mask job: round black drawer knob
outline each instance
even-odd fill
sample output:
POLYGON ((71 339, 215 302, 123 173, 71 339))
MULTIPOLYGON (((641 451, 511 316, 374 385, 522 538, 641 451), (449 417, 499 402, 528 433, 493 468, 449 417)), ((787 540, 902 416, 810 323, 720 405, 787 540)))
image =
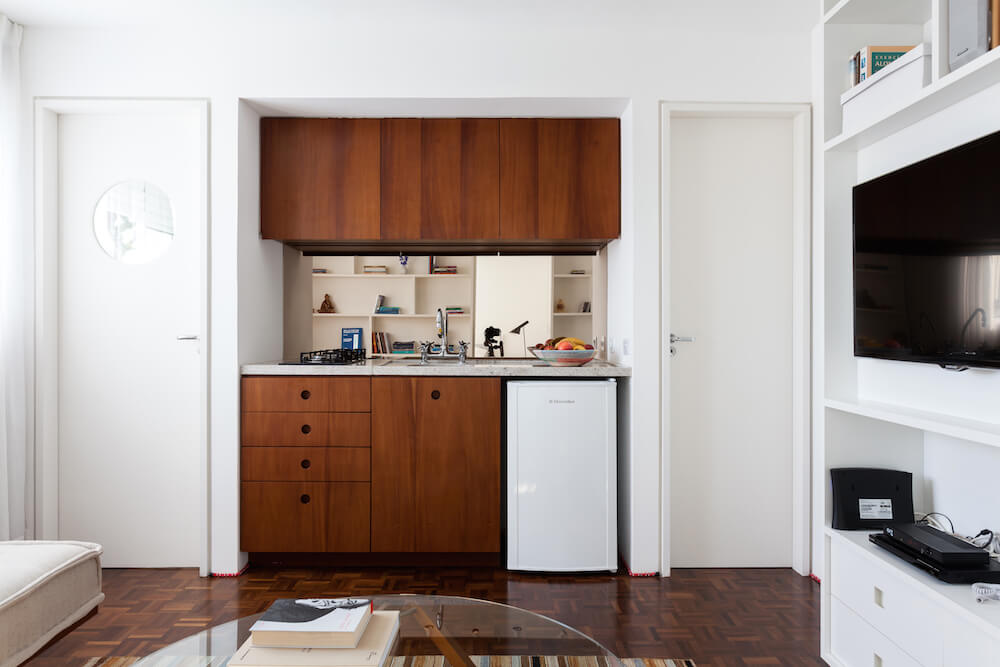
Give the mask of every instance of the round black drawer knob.
POLYGON ((303 424, 301 428, 301 432, 304 434, 309 434, 311 431, 311 426, 308 424, 303 424))
POLYGON ((300 394, 300 395, 303 400, 307 400, 310 398, 311 394, 312 393, 308 390, 303 390, 300 394))
POLYGON ((309 495, 307 494, 302 494, 300 497, 300 502, 303 504, 307 504, 309 503, 311 499, 309 495))
POLYGON ((431 398, 435 400, 439 399, 441 394, 439 390, 433 390, 431 393, 431 398))
POLYGON ((311 461, 308 459, 303 459, 300 464, 303 469, 307 469, 311 467, 311 461))

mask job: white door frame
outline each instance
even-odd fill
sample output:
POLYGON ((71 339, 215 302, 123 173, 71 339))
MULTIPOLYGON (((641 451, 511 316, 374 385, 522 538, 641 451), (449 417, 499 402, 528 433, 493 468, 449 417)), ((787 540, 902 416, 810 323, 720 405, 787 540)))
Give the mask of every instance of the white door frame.
POLYGON ((195 112, 201 120, 200 159, 201 170, 199 207, 202 231, 201 242, 203 255, 200 279, 201 304, 199 309, 201 326, 200 380, 203 392, 199 428, 200 438, 200 485, 199 568, 201 576, 209 575, 210 523, 209 487, 209 371, 210 355, 209 296, 210 254, 209 169, 209 104, 207 99, 56 98, 41 98, 34 99, 34 152, 35 286, 35 330, 34 334, 36 375, 34 403, 35 407, 35 534, 42 540, 58 539, 59 421, 59 360, 57 355, 59 335, 59 192, 58 117, 63 114, 99 114, 195 112))
MULTIPOLYGON (((792 569, 805 576, 810 573, 811 477, 811 254, 811 106, 806 104, 730 103, 680 103, 662 102, 660 132, 661 196, 660 200, 661 274, 661 330, 666 337, 670 326, 670 176, 670 134, 672 118, 786 118, 793 121, 793 189, 792 344, 792 515, 792 569)), ((661 542, 660 563, 662 576, 670 576, 670 497, 671 424, 670 363, 669 344, 664 339, 661 380, 661 542)))

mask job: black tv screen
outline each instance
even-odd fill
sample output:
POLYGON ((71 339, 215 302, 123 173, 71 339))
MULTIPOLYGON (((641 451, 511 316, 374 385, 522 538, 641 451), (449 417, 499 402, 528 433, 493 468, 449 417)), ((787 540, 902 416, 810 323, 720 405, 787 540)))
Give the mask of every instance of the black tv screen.
POLYGON ((856 356, 939 364, 950 367, 1000 367, 1000 131, 853 187, 854 251, 854 335, 856 356))

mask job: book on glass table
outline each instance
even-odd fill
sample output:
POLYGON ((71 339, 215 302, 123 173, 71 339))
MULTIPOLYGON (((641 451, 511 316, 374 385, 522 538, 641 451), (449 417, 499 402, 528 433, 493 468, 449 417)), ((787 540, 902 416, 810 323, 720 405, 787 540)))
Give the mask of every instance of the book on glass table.
POLYGON ((371 614, 371 619, 357 646, 353 648, 282 648, 254 646, 252 636, 238 649, 227 664, 232 667, 384 667, 399 630, 399 611, 376 611, 371 614))
POLYGON ((373 606, 371 600, 352 598, 330 599, 278 599, 249 630, 253 646, 264 647, 329 648, 353 648, 357 646, 372 616, 373 606))

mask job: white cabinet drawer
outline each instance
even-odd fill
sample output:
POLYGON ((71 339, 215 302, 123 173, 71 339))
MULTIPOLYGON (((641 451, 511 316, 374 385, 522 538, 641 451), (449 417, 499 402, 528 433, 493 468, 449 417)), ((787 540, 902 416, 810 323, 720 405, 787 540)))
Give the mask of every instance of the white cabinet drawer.
POLYGON ((831 601, 831 652, 846 667, 921 667, 919 663, 834 597, 831 601))
MULTIPOLYGON (((941 667, 943 663, 944 629, 951 625, 949 616, 936 604, 916 591, 899 576, 886 567, 865 556, 858 547, 835 540, 831 545, 830 582, 832 595, 867 622, 877 631, 899 646, 905 647, 906 652, 927 667, 941 667)), ((872 664, 870 659, 865 665, 872 664)))

